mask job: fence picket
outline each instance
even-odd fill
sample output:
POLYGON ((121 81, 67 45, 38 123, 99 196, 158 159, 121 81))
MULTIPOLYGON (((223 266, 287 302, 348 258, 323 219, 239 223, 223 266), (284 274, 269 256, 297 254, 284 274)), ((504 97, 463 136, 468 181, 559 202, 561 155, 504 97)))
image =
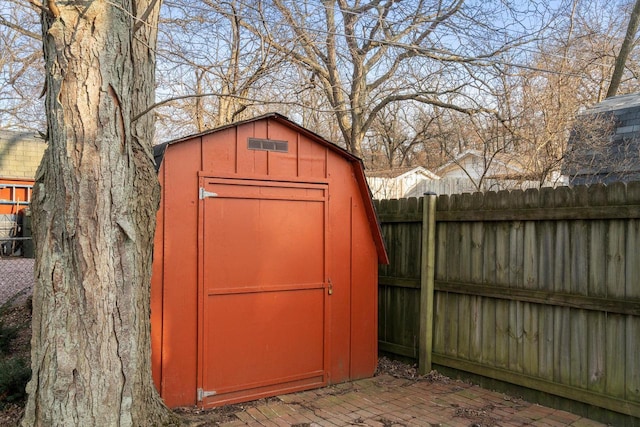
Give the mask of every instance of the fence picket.
POLYGON ((589 357, 588 364, 588 389, 597 393, 604 393, 605 388, 604 384, 606 372, 605 357, 606 348, 605 329, 606 313, 593 312, 588 314, 589 320, 587 324, 588 334, 588 353, 589 357))

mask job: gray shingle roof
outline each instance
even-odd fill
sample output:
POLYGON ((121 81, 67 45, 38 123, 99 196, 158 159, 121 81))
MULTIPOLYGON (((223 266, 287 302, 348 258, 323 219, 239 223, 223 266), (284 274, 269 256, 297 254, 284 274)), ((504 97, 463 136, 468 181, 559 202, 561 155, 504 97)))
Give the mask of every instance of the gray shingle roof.
POLYGON ((634 93, 632 94, 622 95, 609 98, 593 106, 587 110, 587 114, 599 113, 612 111, 623 110, 631 108, 640 106, 640 93, 634 93))

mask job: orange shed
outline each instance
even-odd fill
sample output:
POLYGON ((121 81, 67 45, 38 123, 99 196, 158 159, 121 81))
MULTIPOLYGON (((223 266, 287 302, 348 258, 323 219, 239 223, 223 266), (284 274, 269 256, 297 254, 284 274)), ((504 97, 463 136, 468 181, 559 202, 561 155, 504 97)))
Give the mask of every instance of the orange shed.
POLYGON ((372 375, 377 365, 377 264, 388 262, 361 161, 346 151, 278 114, 270 114, 156 146, 155 152, 162 192, 155 243, 152 283, 152 364, 155 383, 168 407, 188 405, 214 406, 327 385, 372 375))

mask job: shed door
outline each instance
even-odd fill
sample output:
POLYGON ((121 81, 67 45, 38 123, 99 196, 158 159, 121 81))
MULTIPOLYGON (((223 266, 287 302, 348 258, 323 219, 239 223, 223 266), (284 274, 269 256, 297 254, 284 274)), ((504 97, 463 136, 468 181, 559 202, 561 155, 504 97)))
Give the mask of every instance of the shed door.
POLYGON ((201 182, 206 192, 202 203, 201 282, 203 292, 200 372, 202 388, 198 390, 200 403, 206 406, 240 401, 326 384, 325 363, 327 352, 325 344, 327 309, 326 296, 327 185, 299 183, 204 178, 201 182))

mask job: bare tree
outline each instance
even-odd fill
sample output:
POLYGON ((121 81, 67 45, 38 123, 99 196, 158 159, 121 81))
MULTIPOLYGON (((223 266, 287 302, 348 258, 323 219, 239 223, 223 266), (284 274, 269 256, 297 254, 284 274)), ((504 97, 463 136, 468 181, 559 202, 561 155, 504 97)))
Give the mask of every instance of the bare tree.
POLYGON ((439 129, 436 124, 440 118, 441 112, 437 109, 408 101, 402 104, 397 103, 390 104, 378 114, 363 142, 362 155, 368 168, 375 170, 385 169, 392 170, 397 168, 415 166, 431 166, 439 163, 439 159, 433 159, 439 156, 439 151, 429 146, 439 139, 439 129))
POLYGON ((33 207, 36 248, 36 281, 33 299, 32 378, 27 387, 29 396, 23 426, 92 425, 147 426, 172 424, 175 420, 159 398, 152 381, 150 363, 150 295, 151 258, 159 189, 151 153, 154 121, 152 115, 138 115, 154 102, 156 34, 160 1, 150 0, 125 1, 96 0, 86 3, 42 2, 42 27, 47 87, 45 99, 49 145, 36 178, 33 207))
POLYGON ((34 131, 42 131, 45 127, 44 110, 42 104, 39 100, 44 81, 41 36, 39 26, 38 14, 34 6, 25 1, 13 0, 7 0, 0 8, 0 129, 14 129, 34 131))
MULTIPOLYGON (((588 1, 572 1, 570 12, 564 23, 539 44, 530 62, 531 69, 505 70, 505 85, 503 105, 509 105, 509 110, 503 112, 506 127, 514 146, 527 170, 543 184, 554 184, 560 176, 560 171, 570 153, 566 146, 570 135, 582 110, 603 100, 624 30, 624 19, 620 12, 619 5, 606 1, 594 0, 588 1)), ((633 85, 626 81, 620 88, 624 91, 634 90, 633 85)), ((597 133, 596 126, 588 128, 597 133)), ((585 133, 587 128, 582 127, 581 133, 585 133)), ((594 141, 593 137, 584 140, 594 141)))
MULTIPOLYGON (((449 114, 447 120, 439 121, 441 147, 449 161, 462 151, 469 148, 482 153, 488 165, 493 157, 505 162, 513 161, 523 171, 519 177, 512 174, 509 185, 532 184, 535 180, 540 185, 554 185, 564 183, 561 170, 571 152, 567 148, 569 136, 581 111, 603 99, 614 64, 616 53, 624 32, 624 19, 620 13, 620 4, 602 0, 574 1, 568 3, 566 12, 540 41, 522 51, 529 54, 525 62, 515 66, 516 58, 494 65, 496 72, 484 89, 486 102, 495 106, 496 114, 457 115, 449 114)), ((635 90, 630 82, 624 82, 621 88, 625 91, 635 90)), ((594 150, 601 151, 602 147, 594 146, 594 150)), ((480 84, 486 79, 477 79, 480 84)), ((589 127, 596 133, 595 127, 589 127)))
POLYGON ((173 97, 179 98, 158 110, 162 134, 168 137, 175 136, 176 126, 182 133, 203 130, 230 123, 248 116, 256 105, 277 102, 278 98, 270 88, 278 78, 274 75, 280 71, 283 58, 261 39, 248 32, 243 25, 246 6, 236 0, 221 2, 206 0, 196 3, 186 0, 178 0, 165 5, 161 19, 162 27, 159 42, 161 60, 159 72, 162 86, 161 97, 169 99, 173 97))
MULTIPOLYGON (((252 19, 246 20, 254 34, 264 36, 269 43, 311 73, 326 97, 341 131, 343 141, 349 150, 361 155, 363 140, 379 113, 390 104, 410 100, 469 113, 487 109, 473 88, 473 84, 489 65, 500 60, 503 53, 536 37, 540 27, 532 28, 523 17, 533 11, 502 7, 506 3, 492 2, 465 3, 461 0, 425 0, 409 6, 397 2, 376 0, 352 3, 345 0, 327 0, 322 3, 276 1, 259 3, 254 9, 252 19), (505 16, 503 21, 492 19, 497 15, 505 16)), ((535 25, 545 25, 546 17, 541 15, 535 25)))

